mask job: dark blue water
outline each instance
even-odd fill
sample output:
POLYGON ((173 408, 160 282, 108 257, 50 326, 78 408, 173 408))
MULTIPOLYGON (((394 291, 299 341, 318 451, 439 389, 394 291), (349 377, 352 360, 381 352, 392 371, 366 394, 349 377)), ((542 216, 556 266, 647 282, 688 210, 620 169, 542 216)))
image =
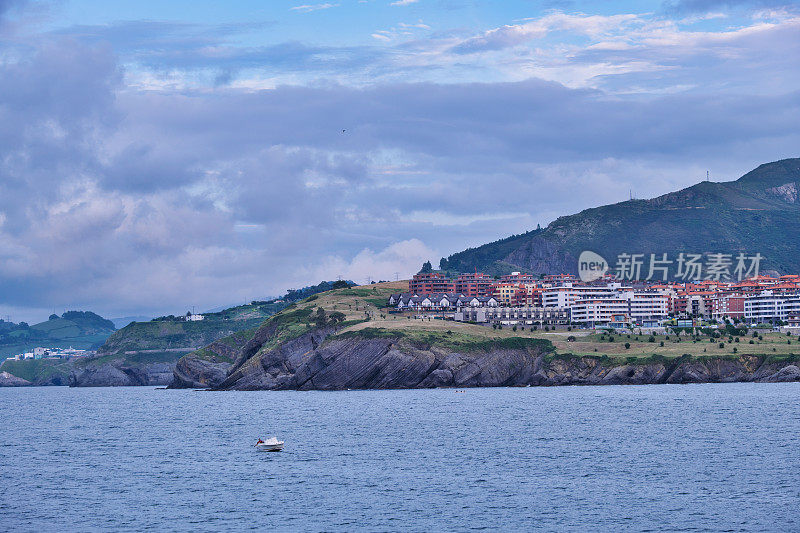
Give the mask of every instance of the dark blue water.
POLYGON ((724 385, 495 389, 400 391, 214 393, 133 388, 78 389, 58 388, 0 389, 0 529, 39 531, 48 528, 75 530, 239 530, 272 527, 282 530, 417 530, 511 529, 756 531, 800 530, 800 384, 734 384, 724 385), (257 437, 272 434, 287 442, 283 453, 258 453, 251 447, 257 437))

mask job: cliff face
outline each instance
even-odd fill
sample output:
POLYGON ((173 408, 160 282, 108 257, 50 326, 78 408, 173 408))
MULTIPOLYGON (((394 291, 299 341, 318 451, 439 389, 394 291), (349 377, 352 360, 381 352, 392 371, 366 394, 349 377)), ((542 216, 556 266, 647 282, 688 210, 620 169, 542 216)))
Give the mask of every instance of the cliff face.
POLYGON ((545 343, 532 343, 524 348, 510 349, 499 346, 459 352, 436 346, 421 346, 402 337, 386 337, 370 338, 357 335, 331 336, 332 330, 323 329, 310 332, 270 350, 264 351, 251 358, 231 373, 217 388, 231 390, 280 390, 284 389, 309 390, 375 389, 449 387, 516 386, 530 384, 536 371, 537 363, 548 349, 545 343))
MULTIPOLYGON (((312 331, 272 349, 257 352, 222 379, 219 372, 212 379, 181 375, 187 369, 176 370, 172 387, 179 381, 222 390, 331 390, 454 387, 597 385, 729 382, 775 382, 800 380, 800 370, 794 360, 773 361, 763 356, 741 356, 733 358, 683 358, 631 364, 613 364, 605 357, 555 356, 549 343, 543 342, 514 347, 500 343, 462 350, 433 345, 421 345, 402 336, 336 335, 332 330, 312 331)), ((208 372, 204 366, 196 366, 196 372, 208 372)))
POLYGON ((73 369, 69 376, 69 386, 76 387, 123 386, 166 386, 172 382, 175 363, 163 362, 158 362, 143 364, 127 364, 123 361, 114 361, 97 364, 92 364, 73 369))

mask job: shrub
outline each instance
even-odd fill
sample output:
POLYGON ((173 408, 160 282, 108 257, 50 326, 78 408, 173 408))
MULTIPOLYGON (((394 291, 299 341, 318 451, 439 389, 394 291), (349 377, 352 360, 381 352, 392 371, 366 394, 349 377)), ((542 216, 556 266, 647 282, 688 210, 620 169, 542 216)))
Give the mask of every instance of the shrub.
POLYGON ((738 352, 738 348, 734 347, 733 349, 733 353, 737 353, 738 352))
POLYGON ((624 346, 625 346, 626 349, 629 349, 630 347, 630 343, 628 342, 626 342, 624 346))
POLYGON ((518 328, 517 327, 515 324, 512 328, 512 331, 516 332, 518 328))
POLYGON ((568 336, 567 339, 568 342, 572 342, 576 341, 576 337, 574 336, 568 336))
POLYGON ((740 338, 738 337, 736 337, 735 340, 736 343, 739 343, 740 342, 740 338))
POLYGON ((664 341, 660 341, 660 347, 663 347, 664 345, 664 341))
POLYGON ((749 343, 750 344, 752 345, 756 343, 755 342, 754 340, 750 340, 749 343))
POLYGON ((720 347, 718 348, 724 348, 725 344, 721 342, 720 342, 718 346, 720 347))
POLYGON ((609 337, 608 341, 610 342, 614 342, 614 337, 609 337))
POLYGON ((655 338, 654 336, 650 336, 648 339, 648 342, 653 343, 654 343, 656 339, 655 338))

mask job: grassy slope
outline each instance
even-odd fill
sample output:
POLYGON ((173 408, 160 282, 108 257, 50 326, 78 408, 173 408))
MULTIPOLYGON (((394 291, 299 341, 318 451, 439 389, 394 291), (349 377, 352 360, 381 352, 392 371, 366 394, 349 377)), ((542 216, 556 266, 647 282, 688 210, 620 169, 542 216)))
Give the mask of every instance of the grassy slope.
POLYGON ((160 321, 132 323, 113 334, 98 351, 98 355, 130 351, 161 350, 191 349, 211 343, 219 338, 235 332, 252 328, 262 322, 264 317, 241 320, 206 320, 194 322, 182 322, 160 321))
POLYGON ((65 383, 71 368, 69 362, 58 359, 41 359, 39 360, 25 360, 21 361, 7 360, 0 365, 0 371, 5 371, 11 374, 29 381, 33 382, 37 380, 45 380, 54 375, 60 374, 63 378, 65 383))

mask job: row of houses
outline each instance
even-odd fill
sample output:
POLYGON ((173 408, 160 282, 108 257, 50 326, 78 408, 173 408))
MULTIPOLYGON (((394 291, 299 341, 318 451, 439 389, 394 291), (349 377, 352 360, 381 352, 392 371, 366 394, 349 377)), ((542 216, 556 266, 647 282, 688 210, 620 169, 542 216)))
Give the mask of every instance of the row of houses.
POLYGON ((464 307, 454 313, 454 320, 458 321, 482 323, 491 322, 525 323, 529 324, 554 325, 566 325, 572 322, 570 309, 566 308, 520 307, 464 307))
MULTIPOLYGON (((777 277, 759 276, 736 283, 709 281, 682 283, 631 282, 625 285, 609 276, 591 283, 582 283, 568 275, 548 276, 538 280, 529 274, 512 273, 481 289, 483 295, 460 293, 428 294, 416 291, 390 298, 390 304, 400 309, 458 310, 469 307, 475 312, 463 313, 464 320, 473 320, 477 317, 495 318, 499 312, 492 309, 568 309, 571 322, 590 324, 608 324, 622 320, 641 325, 652 324, 670 317, 727 320, 741 320, 755 323, 777 321, 800 325, 800 276, 792 275, 777 277)), ((422 280, 441 280, 443 275, 435 272, 416 276, 409 286, 426 288, 422 280)), ((485 281, 488 276, 477 273, 465 275, 464 279, 485 281)), ((535 316, 540 311, 524 311, 535 316)))
POLYGON ((466 307, 496 307, 498 303, 496 299, 492 297, 485 297, 469 296, 462 294, 445 294, 419 295, 411 293, 394 294, 389 297, 388 301, 388 305, 395 308, 400 311, 407 311, 411 310, 422 311, 450 311, 466 307))

